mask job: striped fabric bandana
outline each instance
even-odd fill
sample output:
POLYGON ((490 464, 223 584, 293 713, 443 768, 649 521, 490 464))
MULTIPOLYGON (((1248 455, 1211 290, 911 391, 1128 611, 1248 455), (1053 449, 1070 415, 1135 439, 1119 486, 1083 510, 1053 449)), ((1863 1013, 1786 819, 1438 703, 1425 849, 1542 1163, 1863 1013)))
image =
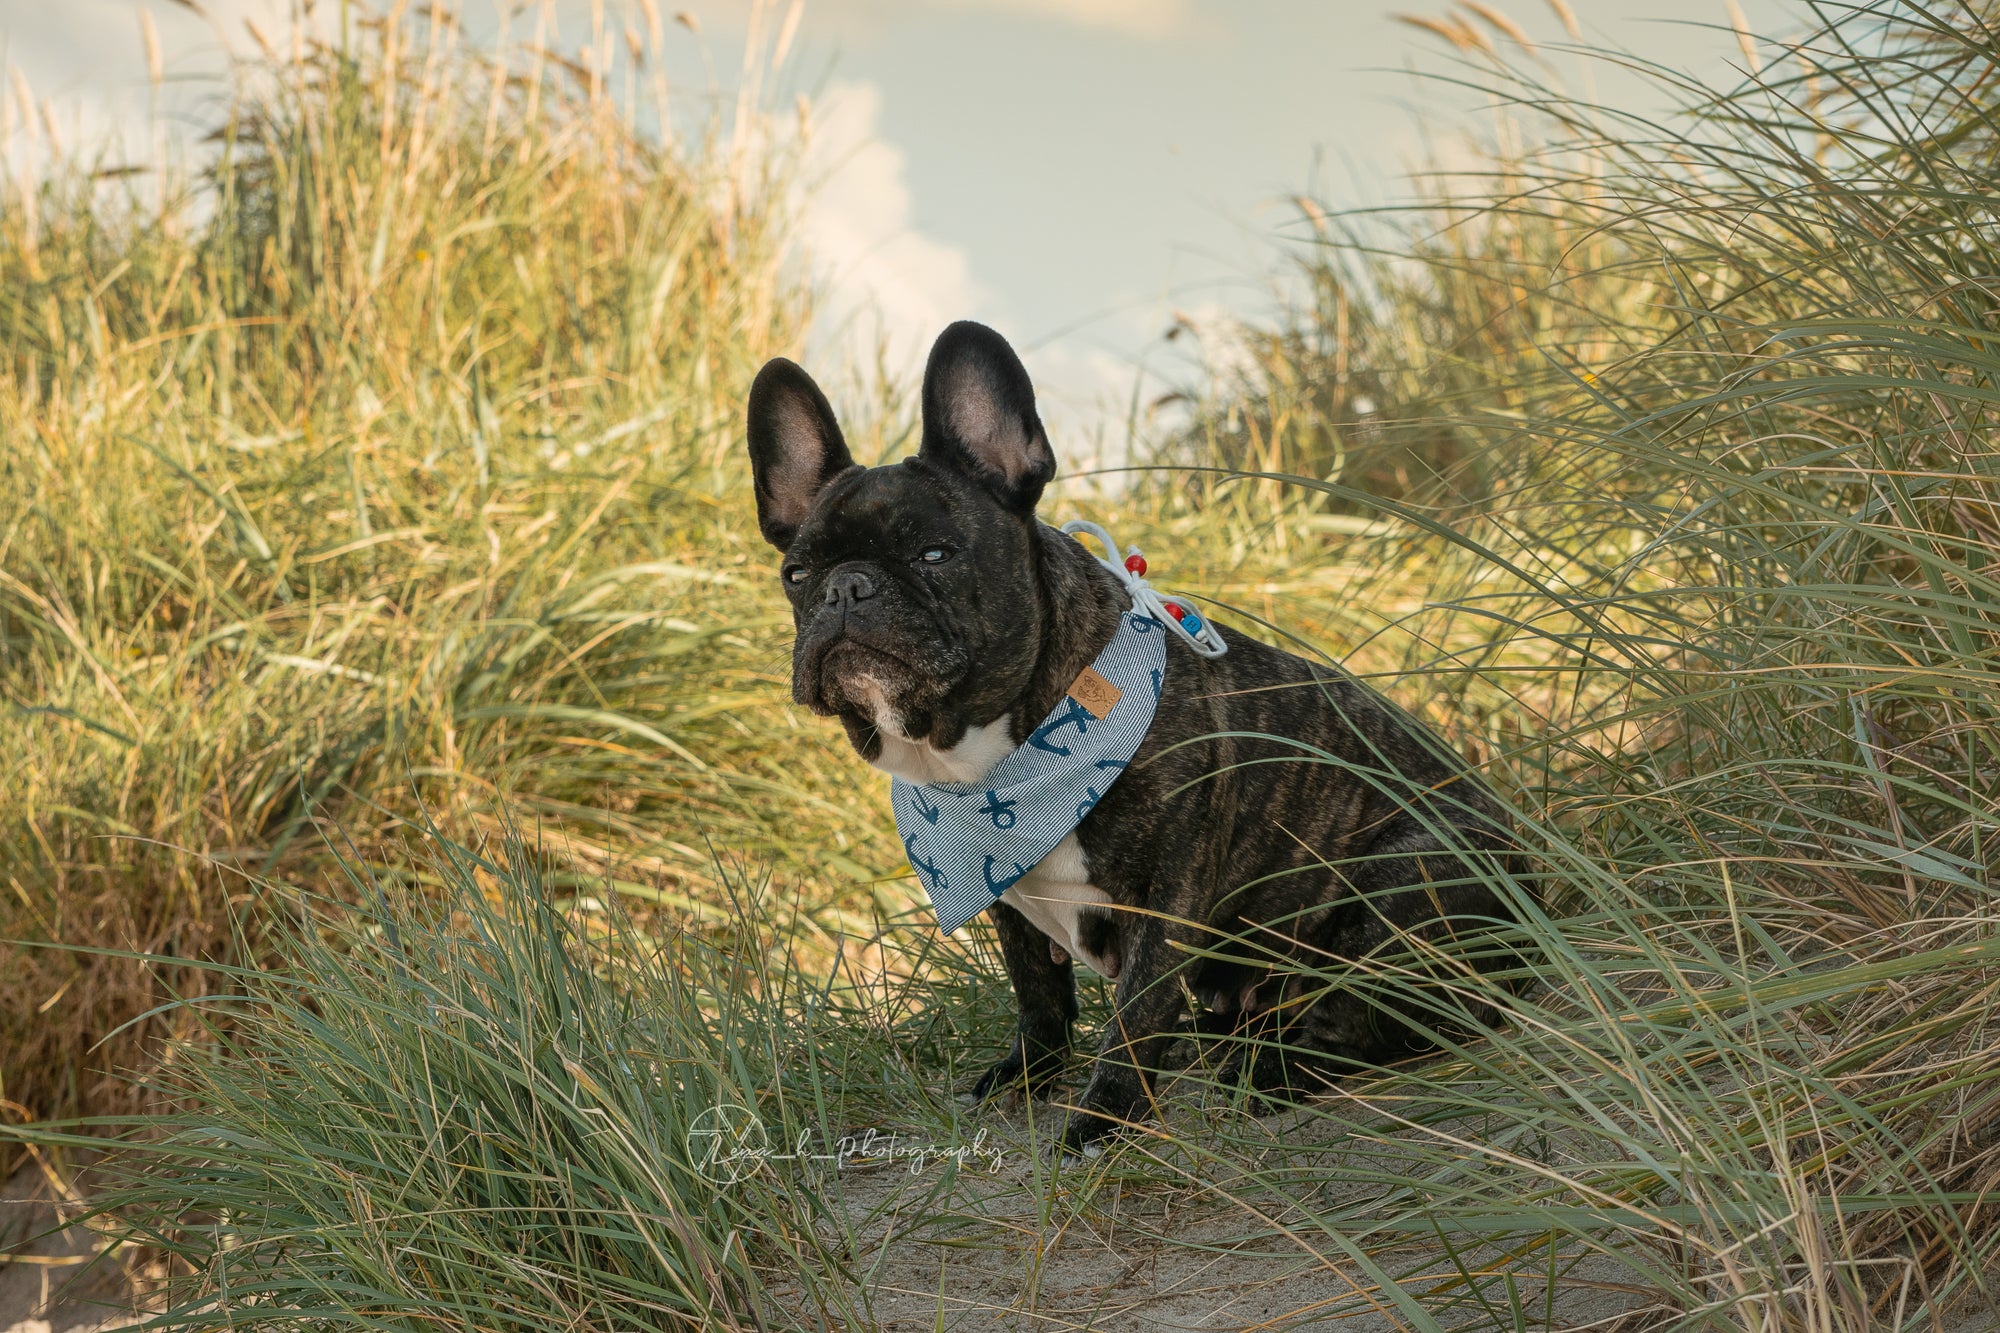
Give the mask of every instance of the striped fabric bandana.
POLYGON ((1110 788, 1147 735, 1164 682, 1166 626, 1152 616, 1128 610, 1111 642, 1028 738, 978 783, 914 784, 892 778, 892 802, 897 828, 910 862, 925 885, 942 931, 951 933, 978 915, 1054 850, 1110 788))

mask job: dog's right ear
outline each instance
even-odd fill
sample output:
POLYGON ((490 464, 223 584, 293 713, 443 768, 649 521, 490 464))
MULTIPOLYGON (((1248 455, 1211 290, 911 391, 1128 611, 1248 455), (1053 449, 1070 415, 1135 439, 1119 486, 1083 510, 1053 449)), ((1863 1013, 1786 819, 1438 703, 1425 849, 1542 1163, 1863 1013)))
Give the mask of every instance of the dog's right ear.
POLYGON ((750 391, 747 414, 748 440, 760 530, 765 539, 781 551, 788 549, 821 490, 835 477, 854 465, 829 402, 812 378, 799 366, 786 358, 773 358, 760 370, 750 391))

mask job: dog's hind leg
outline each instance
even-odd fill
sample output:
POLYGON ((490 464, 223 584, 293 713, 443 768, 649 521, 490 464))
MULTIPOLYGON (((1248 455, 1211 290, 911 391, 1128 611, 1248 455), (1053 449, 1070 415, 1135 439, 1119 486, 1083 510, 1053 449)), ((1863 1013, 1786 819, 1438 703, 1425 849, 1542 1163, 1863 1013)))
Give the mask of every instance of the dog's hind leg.
POLYGON ((1503 961, 1503 950, 1475 942, 1508 917, 1487 878, 1493 863, 1485 853, 1449 850, 1429 829, 1413 827, 1376 842, 1368 855, 1341 866, 1349 889, 1293 974, 1271 984, 1277 991, 1245 1030, 1253 1037, 1244 1056, 1254 1091, 1287 1099, 1323 1090, 1340 1077, 1374 1069, 1435 1048, 1434 1036, 1493 1022, 1502 990, 1478 977, 1503 961))

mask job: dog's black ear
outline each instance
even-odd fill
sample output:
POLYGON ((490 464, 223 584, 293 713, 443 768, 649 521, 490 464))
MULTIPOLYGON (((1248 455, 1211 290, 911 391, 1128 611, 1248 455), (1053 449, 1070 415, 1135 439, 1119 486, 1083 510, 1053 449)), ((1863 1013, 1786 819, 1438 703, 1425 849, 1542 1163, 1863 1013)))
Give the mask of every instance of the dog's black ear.
POLYGON ((834 477, 854 465, 829 402, 812 378, 799 366, 786 358, 773 358, 759 371, 749 394, 747 416, 748 439, 760 531, 767 541, 782 551, 789 548, 818 494, 834 477))
POLYGON ((1003 337, 985 325, 965 320, 948 326, 935 343, 928 360, 923 387, 923 434, 919 455, 955 467, 990 488, 1008 507, 1024 514, 1032 511, 1055 470, 1055 458, 1035 405, 1033 386, 1022 363, 1003 337))

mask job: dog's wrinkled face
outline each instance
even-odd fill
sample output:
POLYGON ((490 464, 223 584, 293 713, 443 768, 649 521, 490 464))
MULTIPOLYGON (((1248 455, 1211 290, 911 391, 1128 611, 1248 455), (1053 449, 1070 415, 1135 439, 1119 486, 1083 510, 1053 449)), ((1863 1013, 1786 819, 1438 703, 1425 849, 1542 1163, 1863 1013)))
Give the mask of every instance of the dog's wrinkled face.
POLYGON ((949 750, 973 727, 991 723, 1026 687, 1039 649, 1041 613, 1034 570, 1034 505, 1055 467, 1025 371, 1003 339, 985 327, 963 322, 945 331, 932 351, 924 383, 923 442, 917 457, 869 470, 853 464, 827 400, 803 370, 782 358, 765 365, 752 389, 749 407, 749 438, 762 532, 784 555, 780 573, 795 616, 794 696, 816 712, 839 717, 864 758, 877 758, 883 733, 949 750))

